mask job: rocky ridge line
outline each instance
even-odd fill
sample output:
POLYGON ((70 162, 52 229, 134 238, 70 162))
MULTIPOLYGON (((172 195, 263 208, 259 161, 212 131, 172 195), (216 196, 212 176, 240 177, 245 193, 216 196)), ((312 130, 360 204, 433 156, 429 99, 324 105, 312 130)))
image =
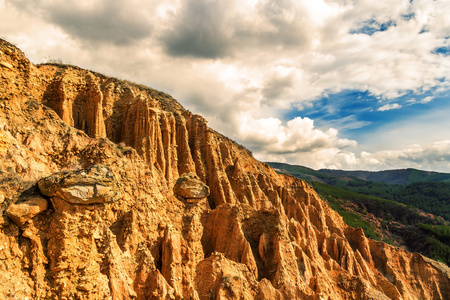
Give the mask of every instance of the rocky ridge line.
MULTIPOLYGON (((271 168, 255 160, 247 150, 209 128, 205 120, 185 110, 172 98, 150 89, 70 66, 31 64, 20 50, 5 41, 0 42, 0 195, 4 195, 0 206, 3 212, 13 205, 20 205, 38 197, 46 197, 52 205, 25 221, 16 223, 4 215, 0 221, 0 280, 4 283, 0 291, 1 297, 30 297, 36 299, 347 299, 448 299, 450 295, 449 267, 416 254, 367 239, 361 230, 346 226, 338 215, 327 206, 307 184, 300 180, 276 174, 271 168), (40 191, 36 182, 62 171, 79 174, 98 164, 107 166, 118 182, 116 201, 82 204, 60 201, 60 196, 40 191), (179 199, 173 190, 178 178, 191 171, 211 190, 207 197, 191 203, 179 199)), ((77 183, 85 184, 85 178, 80 176, 77 183)))

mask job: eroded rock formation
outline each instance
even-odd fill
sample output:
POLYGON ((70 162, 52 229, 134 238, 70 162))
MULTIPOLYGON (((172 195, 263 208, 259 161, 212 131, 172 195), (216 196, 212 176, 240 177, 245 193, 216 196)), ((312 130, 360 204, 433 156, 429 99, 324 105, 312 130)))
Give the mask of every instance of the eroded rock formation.
POLYGON ((31 64, 20 50, 5 41, 0 41, 0 205, 2 213, 0 221, 0 298, 67 299, 450 299, 450 272, 448 267, 417 254, 367 239, 361 230, 346 226, 338 215, 327 206, 305 182, 288 176, 278 175, 269 167, 255 160, 247 150, 209 128, 204 119, 185 110, 171 97, 150 89, 70 66, 31 64), (177 179, 190 171, 211 189, 206 201, 191 205, 177 198, 174 189, 177 179), (16 221, 10 211, 37 197, 51 201, 51 205, 16 221))

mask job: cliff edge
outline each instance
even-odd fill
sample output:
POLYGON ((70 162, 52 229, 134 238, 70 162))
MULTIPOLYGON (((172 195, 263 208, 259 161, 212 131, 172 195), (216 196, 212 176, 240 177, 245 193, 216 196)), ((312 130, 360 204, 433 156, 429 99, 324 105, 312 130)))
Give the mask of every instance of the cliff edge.
POLYGON ((339 215, 329 208, 305 182, 288 176, 278 175, 268 166, 254 159, 246 149, 209 128, 203 118, 186 110, 171 97, 149 88, 67 65, 32 65, 18 48, 0 39, 0 230, 0 299, 188 299, 450 299, 450 269, 444 265, 414 253, 366 238, 361 230, 346 226, 339 215))

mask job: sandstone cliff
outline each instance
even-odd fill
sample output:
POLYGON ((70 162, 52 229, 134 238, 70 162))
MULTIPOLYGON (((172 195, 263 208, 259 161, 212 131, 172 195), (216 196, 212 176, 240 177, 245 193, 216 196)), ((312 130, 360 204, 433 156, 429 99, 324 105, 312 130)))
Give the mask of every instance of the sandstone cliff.
POLYGON ((309 186, 300 180, 276 174, 271 168, 253 158, 246 149, 209 128, 204 119, 185 110, 171 97, 151 89, 70 66, 31 64, 20 50, 0 39, 0 227, 0 299, 149 299, 450 299, 450 271, 448 267, 417 254, 367 239, 361 230, 346 226, 340 217, 325 204, 309 186), (189 201, 174 191, 174 187, 186 173, 197 182, 197 189, 192 192, 196 201, 189 201))

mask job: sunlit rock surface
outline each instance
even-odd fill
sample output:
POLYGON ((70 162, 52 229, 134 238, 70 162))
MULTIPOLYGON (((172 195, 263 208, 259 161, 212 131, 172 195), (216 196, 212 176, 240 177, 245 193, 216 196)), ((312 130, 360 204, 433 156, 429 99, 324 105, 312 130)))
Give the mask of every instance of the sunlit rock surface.
POLYGON ((367 239, 361 230, 346 226, 339 215, 329 208, 305 182, 288 176, 278 175, 269 167, 255 160, 246 149, 209 128, 204 119, 185 110, 170 96, 144 87, 71 66, 31 64, 20 50, 5 41, 0 41, 0 205, 2 212, 0 224, 0 299, 344 299, 450 299, 450 272, 448 267, 417 254, 367 239), (201 188, 192 194, 207 197, 195 205, 180 200, 174 188, 178 179, 191 171, 210 190, 209 194, 201 188), (15 218, 11 212, 15 205, 25 205, 34 196, 52 202, 45 210, 15 218))

